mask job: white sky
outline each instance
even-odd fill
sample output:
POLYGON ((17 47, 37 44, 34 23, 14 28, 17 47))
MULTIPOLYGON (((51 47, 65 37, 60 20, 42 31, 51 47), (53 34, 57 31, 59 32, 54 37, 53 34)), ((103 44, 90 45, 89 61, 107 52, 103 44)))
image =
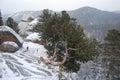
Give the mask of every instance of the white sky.
POLYGON ((112 11, 120 10, 120 0, 0 0, 0 8, 2 11, 2 13, 9 13, 22 11, 37 10, 42 10, 47 8, 55 11, 68 10, 72 10, 86 6, 88 6, 96 8, 103 10, 112 11))

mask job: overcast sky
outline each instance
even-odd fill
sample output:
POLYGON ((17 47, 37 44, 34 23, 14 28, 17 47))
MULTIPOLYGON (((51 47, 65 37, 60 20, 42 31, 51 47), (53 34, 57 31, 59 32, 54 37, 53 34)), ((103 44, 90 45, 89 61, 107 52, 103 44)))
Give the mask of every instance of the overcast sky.
POLYGON ((34 10, 32 11, 47 9, 45 8, 50 9, 54 11, 68 10, 72 10, 80 8, 86 6, 88 6, 96 8, 103 10, 112 11, 120 10, 120 0, 0 0, 0 8, 2 11, 2 13, 10 13, 22 11, 26 11, 27 9, 27 11, 34 10))

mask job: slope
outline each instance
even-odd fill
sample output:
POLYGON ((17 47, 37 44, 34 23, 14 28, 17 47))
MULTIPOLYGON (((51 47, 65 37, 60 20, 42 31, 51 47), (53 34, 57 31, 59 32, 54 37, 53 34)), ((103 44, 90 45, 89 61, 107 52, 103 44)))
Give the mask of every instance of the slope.
POLYGON ((10 53, 0 52, 1 53, 0 56, 0 66, 1 64, 0 71, 0 78, 3 80, 57 80, 56 74, 52 72, 52 69, 48 69, 48 66, 46 66, 43 64, 42 63, 39 59, 40 55, 41 56, 45 58, 48 57, 45 54, 45 50, 43 46, 41 45, 36 44, 31 42, 25 42, 23 45, 23 46, 20 50, 15 53, 10 53), (28 47, 29 47, 29 49, 25 48, 28 47))
POLYGON ((113 12, 103 11, 95 8, 89 7, 82 7, 84 8, 80 8, 72 11, 68 11, 68 12, 71 16, 76 18, 78 23, 84 26, 92 25, 96 25, 111 24, 115 24, 120 23, 120 14, 115 13, 113 12))

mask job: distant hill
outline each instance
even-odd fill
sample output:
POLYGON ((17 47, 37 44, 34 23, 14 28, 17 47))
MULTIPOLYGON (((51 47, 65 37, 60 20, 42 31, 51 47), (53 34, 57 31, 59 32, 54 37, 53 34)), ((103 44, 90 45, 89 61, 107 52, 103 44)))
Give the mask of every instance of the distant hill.
POLYGON ((95 8, 87 7, 82 7, 84 8, 80 8, 72 11, 68 11, 68 12, 70 15, 71 16, 77 19, 78 24, 82 25, 84 28, 86 33, 89 37, 96 38, 101 41, 103 41, 105 36, 106 35, 108 30, 113 29, 120 29, 120 14, 116 13, 117 12, 113 12, 103 11, 95 8))
POLYGON ((77 22, 82 25, 86 26, 91 25, 100 25, 103 24, 101 25, 106 24, 115 24, 120 23, 120 14, 119 14, 112 12, 105 11, 99 10, 95 8, 87 7, 82 7, 84 8, 80 8, 72 11, 68 11, 69 14, 73 17, 77 18, 77 22))
POLYGON ((15 21, 19 23, 25 15, 31 15, 35 17, 36 18, 40 17, 38 16, 43 12, 41 11, 21 11, 23 12, 19 12, 11 14, 7 14, 3 15, 3 17, 4 23, 6 21, 8 17, 12 17, 15 21))
POLYGON ((120 14, 120 10, 116 11, 113 12, 120 14))
MULTIPOLYGON (((110 24, 115 24, 120 23, 120 14, 118 14, 119 12, 120 11, 114 12, 103 11, 95 8, 89 7, 82 7, 84 8, 80 8, 72 11, 68 11, 68 12, 72 18, 73 17, 76 18, 78 23, 84 26, 93 25, 110 24)), ((14 20, 15 18, 15 21, 19 22, 22 18, 24 15, 32 15, 37 18, 41 15, 42 11, 22 11, 24 12, 19 12, 17 13, 4 15, 3 19, 4 18, 6 21, 7 17, 11 16, 9 17, 12 17, 14 20)))
MULTIPOLYGON (((90 37, 92 37, 96 38, 101 41, 102 41, 108 30, 111 29, 115 28, 116 29, 120 29, 120 14, 117 12, 113 12, 103 11, 95 8, 89 7, 82 7, 84 8, 75 9, 77 10, 68 11, 69 15, 72 17, 76 18, 78 23, 79 24, 83 26, 87 35, 90 37)), ((6 20, 8 16, 10 16, 16 21, 19 23, 24 16, 27 15, 31 15, 35 17, 36 18, 41 15, 42 11, 23 11, 25 12, 20 12, 8 15, 6 15, 3 17, 4 21, 6 20)))

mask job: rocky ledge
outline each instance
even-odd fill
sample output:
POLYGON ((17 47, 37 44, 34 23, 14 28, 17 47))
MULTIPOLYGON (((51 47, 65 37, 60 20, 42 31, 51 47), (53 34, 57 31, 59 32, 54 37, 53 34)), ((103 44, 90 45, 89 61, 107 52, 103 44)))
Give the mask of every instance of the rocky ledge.
POLYGON ((14 52, 18 50, 18 49, 22 47, 22 42, 23 42, 20 36, 13 30, 9 27, 7 26, 0 26, 0 51, 10 52, 14 52))

